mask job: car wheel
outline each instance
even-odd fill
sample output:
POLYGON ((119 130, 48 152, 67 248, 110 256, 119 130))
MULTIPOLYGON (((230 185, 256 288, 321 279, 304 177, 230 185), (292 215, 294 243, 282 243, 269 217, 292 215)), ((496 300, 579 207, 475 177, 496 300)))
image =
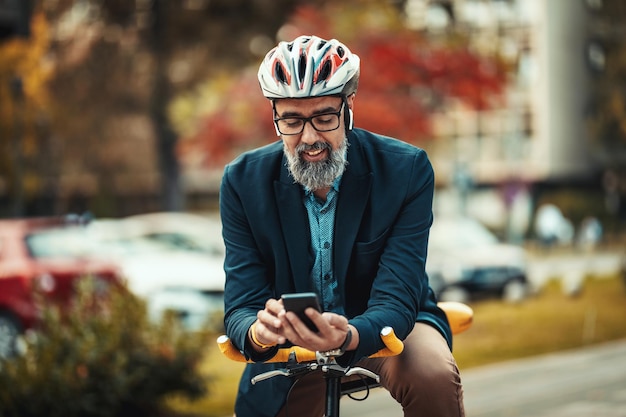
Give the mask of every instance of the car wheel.
POLYGON ((508 282, 504 285, 502 293, 502 299, 507 302, 512 303, 517 303, 521 301, 526 298, 527 292, 527 284, 517 279, 508 282))
POLYGON ((4 358, 13 356, 16 352, 17 339, 21 329, 16 319, 10 314, 0 312, 0 357, 4 357, 4 358))
POLYGON ((468 291, 462 287, 454 285, 442 290, 439 296, 439 300, 447 302, 451 301, 465 303, 469 302, 470 297, 468 291))

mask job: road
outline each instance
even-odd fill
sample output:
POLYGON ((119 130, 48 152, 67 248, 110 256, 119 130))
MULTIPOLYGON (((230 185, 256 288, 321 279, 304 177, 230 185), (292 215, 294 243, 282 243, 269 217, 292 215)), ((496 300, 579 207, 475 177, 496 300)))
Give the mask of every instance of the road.
MULTIPOLYGON (((591 347, 497 364, 462 371, 466 413, 467 417, 626 417, 626 339, 591 347)), ((376 389, 365 402, 357 402, 346 398, 342 400, 341 413, 342 417, 399 417, 403 415, 400 407, 383 389, 376 389)))

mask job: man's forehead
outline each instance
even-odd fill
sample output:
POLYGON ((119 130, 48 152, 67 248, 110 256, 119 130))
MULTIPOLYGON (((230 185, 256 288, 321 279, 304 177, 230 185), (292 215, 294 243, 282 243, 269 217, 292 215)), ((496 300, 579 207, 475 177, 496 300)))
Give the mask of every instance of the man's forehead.
POLYGON ((303 98, 295 99, 291 98, 283 99, 278 99, 274 101, 274 106, 277 112, 281 113, 285 112, 294 113, 303 113, 301 114, 323 111, 336 111, 341 104, 341 97, 335 96, 324 96, 326 97, 303 98))

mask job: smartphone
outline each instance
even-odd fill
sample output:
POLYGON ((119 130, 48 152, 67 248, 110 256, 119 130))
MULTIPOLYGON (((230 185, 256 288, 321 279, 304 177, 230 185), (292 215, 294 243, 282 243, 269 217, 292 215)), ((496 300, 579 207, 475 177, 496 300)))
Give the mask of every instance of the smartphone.
POLYGON ((298 316, 312 331, 317 332, 318 330, 316 326, 304 312, 306 308, 310 307, 320 312, 322 311, 317 297, 316 293, 312 292, 307 292, 305 293, 299 293, 283 294, 282 297, 283 304, 286 311, 291 311, 297 314, 298 316))

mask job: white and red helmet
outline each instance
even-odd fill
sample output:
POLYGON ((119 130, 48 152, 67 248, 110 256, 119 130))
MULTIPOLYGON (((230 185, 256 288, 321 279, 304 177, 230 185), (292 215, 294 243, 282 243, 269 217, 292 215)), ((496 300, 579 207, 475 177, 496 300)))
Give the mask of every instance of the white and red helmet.
POLYGON ((345 45, 334 39, 328 41, 315 36, 301 36, 290 42, 280 42, 275 48, 268 52, 260 66, 258 73, 258 79, 264 96, 269 99, 318 97, 322 96, 337 95, 345 97, 355 92, 358 84, 360 61, 359 57, 351 52, 345 45))

